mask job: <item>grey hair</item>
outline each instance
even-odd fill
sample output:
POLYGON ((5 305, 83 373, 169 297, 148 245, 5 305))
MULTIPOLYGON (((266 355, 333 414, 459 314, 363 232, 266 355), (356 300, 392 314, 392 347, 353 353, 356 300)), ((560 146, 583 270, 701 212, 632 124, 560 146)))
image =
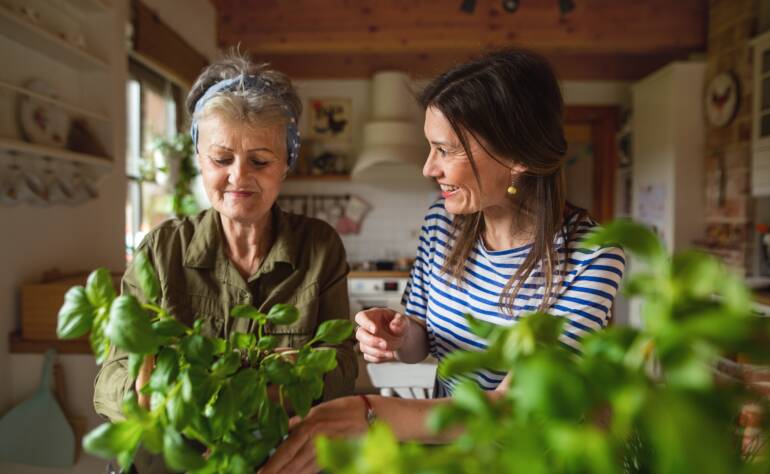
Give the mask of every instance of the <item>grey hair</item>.
POLYGON ((264 125, 287 124, 292 117, 298 119, 302 110, 302 105, 297 93, 290 80, 285 74, 271 69, 268 63, 254 63, 247 54, 232 49, 219 60, 206 67, 196 80, 187 96, 186 108, 192 120, 197 121, 213 112, 220 113, 229 118, 246 121, 253 125, 264 125), (254 76, 262 82, 270 84, 270 88, 258 90, 242 86, 232 90, 223 90, 207 101, 199 111, 195 113, 196 104, 209 88, 218 82, 240 76, 254 76))

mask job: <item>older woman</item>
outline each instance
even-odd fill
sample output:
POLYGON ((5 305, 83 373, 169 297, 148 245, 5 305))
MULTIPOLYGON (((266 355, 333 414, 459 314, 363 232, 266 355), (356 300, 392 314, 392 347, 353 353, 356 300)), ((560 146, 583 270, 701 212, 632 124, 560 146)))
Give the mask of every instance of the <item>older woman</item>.
MULTIPOLYGON (((482 351, 487 342, 472 333, 464 313, 497 325, 510 325, 527 312, 544 311, 566 320, 561 341, 567 350, 579 352, 581 337, 606 327, 625 264, 623 251, 617 247, 585 248, 580 245, 581 237, 596 224, 585 212, 566 203, 563 174, 566 151, 562 120, 563 104, 559 86, 549 63, 527 51, 507 50, 496 52, 449 70, 430 83, 421 96, 425 112, 424 132, 431 148, 422 173, 441 187, 442 197, 432 205, 425 218, 416 259, 404 297, 405 314, 385 308, 367 310, 355 315, 359 328, 356 335, 365 358, 373 363, 395 360, 418 362, 430 354, 439 359, 456 350, 482 351)), ((304 420, 293 419, 289 437, 261 473, 316 473, 312 440, 316 435, 353 436, 363 433, 374 416, 388 423, 399 439, 441 443, 447 435, 437 435, 426 429, 426 415, 432 407, 446 402, 458 381, 438 379, 435 400, 408 400, 370 396, 346 397, 315 407, 304 420)), ((501 395, 507 374, 491 370, 481 370, 468 375, 492 397, 501 395)))
MULTIPOLYGON (((233 56, 206 67, 186 99, 192 122, 191 129, 204 186, 212 208, 190 218, 167 221, 150 232, 139 249, 146 251, 158 274, 162 286, 161 305, 189 326, 196 319, 202 319, 204 335, 226 337, 232 331, 248 332, 257 329, 251 320, 230 318, 229 309, 239 304, 251 304, 266 313, 275 303, 291 303, 299 309, 300 319, 289 327, 267 327, 267 333, 281 337, 282 346, 297 347, 308 341, 322 321, 337 318, 349 318, 346 256, 340 239, 331 227, 321 221, 283 212, 275 205, 283 180, 298 157, 299 141, 297 123, 301 110, 301 102, 287 77, 262 65, 253 64, 243 57, 233 56)), ((136 383, 128 376, 126 356, 118 353, 112 355, 97 374, 94 401, 96 412, 111 419, 122 418, 120 405, 126 391, 142 386, 151 365, 146 363, 136 383)), ((336 346, 338 367, 325 378, 324 400, 352 393, 357 371, 352 340, 336 346)), ((139 294, 134 272, 128 267, 123 282, 122 291, 139 294)), ((161 472, 162 461, 151 472, 161 472)))

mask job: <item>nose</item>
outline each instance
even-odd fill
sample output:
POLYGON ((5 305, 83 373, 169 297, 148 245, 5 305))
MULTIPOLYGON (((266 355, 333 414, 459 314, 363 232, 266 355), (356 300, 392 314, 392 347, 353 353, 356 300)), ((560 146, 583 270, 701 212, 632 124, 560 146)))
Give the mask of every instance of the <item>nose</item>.
POLYGON ((242 184, 246 177, 247 173, 246 165, 247 166, 246 160, 235 158, 229 167, 228 174, 228 179, 231 184, 236 186, 242 184))
POLYGON ((422 173, 424 177, 429 178, 435 178, 441 175, 440 168, 437 162, 435 155, 435 151, 431 149, 423 167, 422 173))

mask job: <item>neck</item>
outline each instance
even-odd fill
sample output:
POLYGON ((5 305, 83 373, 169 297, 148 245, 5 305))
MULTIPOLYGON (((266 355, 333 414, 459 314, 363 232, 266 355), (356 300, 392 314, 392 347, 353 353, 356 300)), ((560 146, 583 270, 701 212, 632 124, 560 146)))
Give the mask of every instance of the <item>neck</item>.
POLYGON ((521 209, 510 206, 493 206, 483 210, 484 228, 482 236, 485 246, 491 251, 505 250, 522 246, 531 243, 534 238, 534 225, 532 216, 526 214, 521 209))
POLYGON ((245 278, 256 272, 273 244, 272 213, 268 212, 265 217, 256 222, 244 222, 231 219, 222 216, 221 221, 226 244, 226 249, 229 257, 241 274, 245 278))

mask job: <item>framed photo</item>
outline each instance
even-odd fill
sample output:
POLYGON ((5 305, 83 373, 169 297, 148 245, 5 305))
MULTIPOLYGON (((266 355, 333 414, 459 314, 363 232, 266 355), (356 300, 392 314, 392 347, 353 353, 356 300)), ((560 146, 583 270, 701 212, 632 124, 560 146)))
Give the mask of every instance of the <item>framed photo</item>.
POLYGON ((336 141, 347 142, 351 141, 352 113, 352 100, 349 98, 311 98, 306 113, 309 121, 305 137, 312 140, 323 141, 336 141))

